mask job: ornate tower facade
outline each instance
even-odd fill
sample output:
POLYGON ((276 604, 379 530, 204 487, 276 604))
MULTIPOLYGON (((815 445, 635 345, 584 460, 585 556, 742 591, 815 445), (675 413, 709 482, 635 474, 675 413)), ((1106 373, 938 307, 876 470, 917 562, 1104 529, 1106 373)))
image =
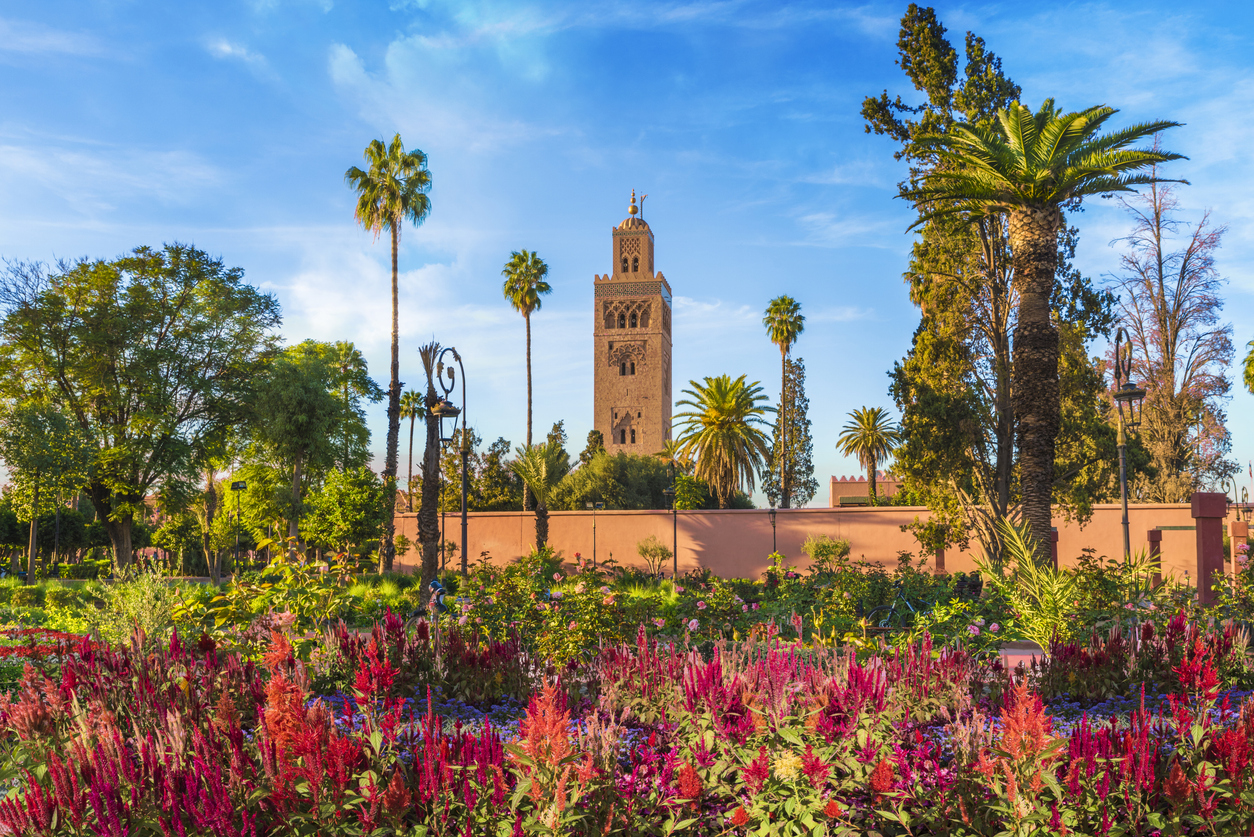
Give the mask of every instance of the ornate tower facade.
POLYGON ((639 213, 633 189, 628 218, 612 230, 613 273, 594 276, 594 428, 601 431, 608 453, 626 452, 647 455, 659 452, 671 433, 672 403, 671 379, 672 323, 672 292, 663 274, 654 270, 654 235, 639 213))

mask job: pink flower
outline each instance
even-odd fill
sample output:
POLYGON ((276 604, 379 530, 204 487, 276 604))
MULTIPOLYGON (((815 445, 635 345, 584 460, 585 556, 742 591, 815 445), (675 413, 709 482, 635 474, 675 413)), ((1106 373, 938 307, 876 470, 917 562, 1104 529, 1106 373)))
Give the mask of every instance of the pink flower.
POLYGON ((555 572, 553 575, 553 580, 556 582, 561 581, 562 577, 561 573, 555 572))
POLYGON ((756 602, 752 604, 752 609, 756 611, 756 610, 760 609, 760 604, 756 602))
POLYGON ((967 631, 973 636, 978 636, 980 633, 980 628, 975 625, 969 625, 967 631))
POLYGON ((698 629, 699 625, 698 619, 694 618, 688 622, 687 627, 688 631, 694 631, 698 629))
POLYGON ((697 605, 698 610, 704 610, 707 606, 706 602, 702 601, 698 601, 696 607, 697 605))
POLYGON ((602 586, 600 591, 605 594, 609 594, 611 589, 607 586, 602 586))
POLYGON ((459 625, 465 626, 469 620, 469 615, 462 615, 458 621, 459 625))
POLYGON ((568 626, 568 630, 575 630, 577 626, 577 622, 575 621, 571 621, 568 626))
POLYGON ((999 623, 992 623, 989 627, 990 632, 997 633, 1000 629, 999 623))
POLYGON ((653 622, 657 628, 662 629, 665 625, 665 619, 661 618, 654 618, 653 622))
POLYGON ((746 612, 746 614, 749 610, 749 609, 748 605, 742 605, 742 612, 746 612))

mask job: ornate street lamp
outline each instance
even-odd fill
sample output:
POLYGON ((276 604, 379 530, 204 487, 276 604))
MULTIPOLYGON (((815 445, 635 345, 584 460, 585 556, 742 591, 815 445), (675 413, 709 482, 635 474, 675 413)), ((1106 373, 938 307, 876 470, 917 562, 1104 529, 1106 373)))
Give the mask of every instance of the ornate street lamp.
POLYGON ((769 516, 772 528, 772 554, 777 553, 776 530, 776 517, 777 509, 773 504, 769 509, 769 516))
MULTIPOLYGON (((442 401, 431 409, 434 415, 437 408, 442 408, 443 414, 447 414, 450 407, 452 411, 453 425, 448 438, 442 441, 451 441, 456 431, 456 417, 461 411, 448 402, 447 397, 453 390, 456 384, 456 373, 451 363, 446 365, 443 358, 449 353, 457 364, 456 372, 460 372, 462 384, 462 409, 466 407, 466 388, 464 368, 461 357, 454 347, 445 347, 437 357, 436 379, 443 393, 442 401)), ((467 512, 469 437, 466 417, 462 415, 460 447, 461 469, 461 572, 464 577, 468 574, 468 523, 467 512)), ((441 415, 441 426, 443 427, 443 415, 441 415)))
POLYGON ((1121 327, 1116 332, 1114 373, 1116 386, 1114 396, 1118 413, 1118 429, 1117 442, 1119 458, 1121 498, 1122 502, 1122 521, 1125 561, 1130 557, 1130 541, 1126 463, 1126 431, 1140 426, 1142 415, 1142 402, 1147 392, 1131 381, 1131 374, 1133 346, 1125 329, 1121 327))

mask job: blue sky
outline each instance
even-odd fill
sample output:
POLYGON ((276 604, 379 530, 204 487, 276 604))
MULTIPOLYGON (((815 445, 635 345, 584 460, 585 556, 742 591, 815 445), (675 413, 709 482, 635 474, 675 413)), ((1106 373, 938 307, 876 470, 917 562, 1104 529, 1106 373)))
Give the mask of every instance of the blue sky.
MULTIPOLYGON (((833 449, 848 410, 890 405, 886 373, 907 348, 918 317, 902 284, 912 212, 893 196, 902 172, 886 139, 866 134, 857 112, 866 95, 912 93, 894 62, 902 4, 855 5, 763 2, 616 3, 378 2, 0 2, 0 255, 10 258, 113 257, 141 244, 188 241, 245 269, 249 280, 279 296, 287 339, 353 340, 385 384, 388 349, 388 246, 355 226, 343 174, 370 139, 396 134, 428 154, 434 182, 430 221, 403 233, 401 255, 402 380, 417 386, 421 373, 415 348, 432 336, 461 350, 468 366, 470 421, 487 437, 521 442, 524 432, 523 323, 500 297, 500 269, 513 249, 535 249, 549 264, 554 292, 533 320, 537 429, 563 418, 576 451, 591 426, 591 277, 610 268, 610 229, 625 216, 631 188, 650 194, 645 212, 657 238, 657 265, 675 289, 675 390, 704 375, 745 373, 777 392, 778 356, 759 322, 768 299, 785 292, 801 300, 808 325, 795 350, 807 362, 820 504, 827 501, 827 476, 858 471, 833 449)), ((1179 193, 1186 220, 1208 210, 1229 229, 1219 260, 1240 359, 1254 334, 1254 210, 1249 139, 1254 101, 1249 9, 1244 4, 1148 4, 937 4, 955 47, 969 28, 984 38, 1033 106, 1049 95, 1069 110, 1103 102, 1121 109, 1117 124, 1163 118, 1186 122, 1165 143, 1192 158, 1172 170, 1193 183, 1179 193)), ((1097 279, 1115 270, 1128 221, 1109 201, 1096 200, 1081 218, 1080 267, 1097 279)), ((1237 384, 1228 410, 1241 466, 1254 457, 1253 398, 1237 384)), ((370 414, 376 450, 382 451, 386 420, 381 406, 370 414)))

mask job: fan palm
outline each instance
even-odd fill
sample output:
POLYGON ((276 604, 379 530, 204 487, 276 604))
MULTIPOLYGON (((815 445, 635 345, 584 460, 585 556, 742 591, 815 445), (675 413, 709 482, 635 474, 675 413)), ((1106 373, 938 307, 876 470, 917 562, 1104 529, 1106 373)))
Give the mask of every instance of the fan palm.
POLYGON ((1038 549, 1049 542, 1055 442, 1060 426, 1059 375, 1059 338, 1049 307, 1057 269, 1058 236, 1063 226, 1062 205, 1089 195, 1125 191, 1159 180, 1153 167, 1182 155, 1130 146, 1180 123, 1165 121, 1137 124, 1106 134, 1099 133, 1116 110, 1102 105, 1064 115, 1049 98, 1036 113, 1017 102, 998 112, 996 121, 988 125, 955 124, 947 133, 922 138, 935 153, 938 165, 919 188, 907 194, 922 208, 916 225, 940 216, 959 215, 973 220, 992 215, 1007 216, 1015 286, 1019 295, 1013 354, 1013 405, 1016 416, 1023 514, 1038 549))
POLYGON ((392 540, 394 526, 391 511, 395 504, 396 478, 399 440, 401 383, 399 377, 398 270, 398 249, 401 226, 407 220, 419 226, 429 214, 431 207, 429 195, 431 176, 426 167, 427 156, 419 150, 405 151, 400 137, 397 133, 387 146, 382 140, 372 140, 363 153, 369 170, 352 167, 345 173, 345 179, 358 196, 354 214, 357 221, 377 237, 384 228, 389 232, 391 241, 391 359, 387 414, 389 419, 385 465, 383 474, 389 512, 386 516, 384 537, 381 544, 381 557, 386 567, 391 568, 394 555, 392 540))
POLYGON ((548 515, 547 506, 553 490, 570 471, 569 457, 558 440, 550 440, 544 445, 529 445, 516 450, 517 458, 509 464, 511 468, 530 490, 536 501, 534 510, 537 551, 543 550, 548 538, 548 515))
POLYGON ((688 474, 692 467, 692 461, 682 451, 683 445, 678 439, 666 439, 663 448, 654 455, 665 463, 674 467, 678 472, 688 474))
POLYGON ((408 512, 413 512, 412 499, 412 468, 414 433, 416 418, 424 414, 425 410, 422 395, 412 389, 404 393, 400 400, 400 415, 402 419, 408 419, 410 423, 409 446, 406 499, 408 512))
POLYGON ((718 499, 720 508, 727 508, 736 491, 747 485, 750 492, 754 489, 754 476, 768 457, 769 440, 760 428, 767 424, 763 416, 772 409, 758 404, 767 400, 759 383, 746 384, 744 374, 733 381, 728 374, 715 377, 706 377, 703 384, 690 380, 691 388, 682 392, 690 397, 679 401, 676 405, 691 407, 691 411, 675 414, 681 423, 679 455, 695 460, 695 476, 708 484, 718 499))
POLYGON ((506 277, 503 287, 504 296, 515 309, 523 315, 526 326, 527 417, 526 432, 526 446, 530 448, 532 440, 532 397, 531 338, 530 315, 541 308, 542 296, 550 293, 552 288, 545 279, 549 267, 534 252, 525 250, 513 252, 501 273, 506 277))
POLYGON ((789 481, 790 459, 786 437, 790 404, 787 403, 787 360, 792 346, 804 329, 804 317, 800 312, 800 304, 790 297, 785 295, 776 298, 769 303, 763 321, 770 339, 781 350, 781 387, 780 410, 775 423, 778 429, 777 450, 780 480, 781 508, 790 508, 791 494, 789 481))
POLYGON ((837 442, 837 448, 840 453, 856 457, 868 474, 869 496, 873 499, 877 497, 876 475, 879 464, 887 460, 901 440, 900 429, 882 408, 863 408, 852 411, 849 415, 851 420, 844 428, 837 442))

